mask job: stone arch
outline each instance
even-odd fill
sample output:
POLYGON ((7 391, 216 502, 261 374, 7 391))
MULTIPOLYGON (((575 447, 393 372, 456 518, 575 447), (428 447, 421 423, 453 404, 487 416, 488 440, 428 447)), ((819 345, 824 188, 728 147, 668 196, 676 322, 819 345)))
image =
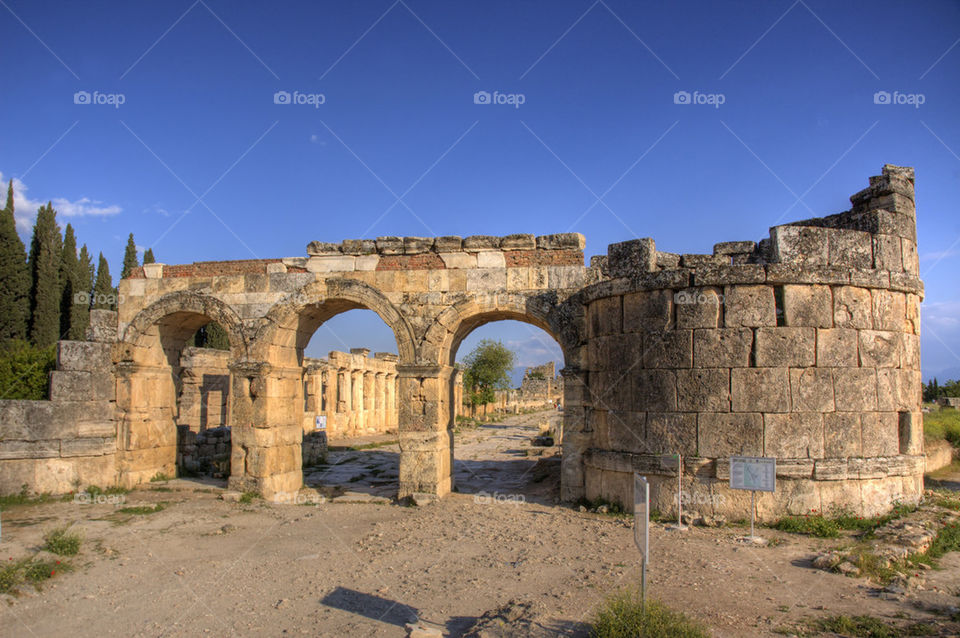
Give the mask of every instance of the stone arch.
POLYGON ((137 313, 127 326, 120 340, 122 347, 121 361, 137 361, 137 349, 148 346, 150 337, 157 337, 153 330, 157 326, 160 339, 175 344, 186 340, 199 328, 212 321, 222 326, 228 334, 231 347, 231 359, 236 361, 245 359, 247 354, 247 342, 240 317, 231 307, 216 297, 193 291, 180 291, 167 294, 137 313))
POLYGON ((393 332, 397 344, 400 361, 408 363, 415 361, 416 355, 414 333, 408 321, 383 293, 366 283, 351 279, 340 278, 311 282, 276 303, 266 314, 264 322, 251 342, 250 353, 253 358, 275 364, 278 358, 282 358, 282 351, 291 347, 303 349, 318 326, 335 316, 352 309, 367 309, 376 313, 393 332))
MULTIPOLYGON (((117 405, 122 415, 118 435, 118 468, 120 484, 129 487, 149 480, 157 474, 175 476, 183 469, 194 470, 187 463, 198 447, 201 426, 189 406, 203 412, 202 394, 188 393, 188 388, 200 393, 213 390, 209 385, 217 385, 213 394, 222 395, 223 409, 218 408, 218 423, 230 426, 233 420, 233 406, 237 397, 231 382, 232 373, 225 367, 246 358, 247 345, 240 316, 224 302, 207 294, 193 291, 178 291, 163 296, 136 314, 123 331, 117 355, 117 405), (187 341, 199 328, 215 321, 227 331, 230 344, 229 359, 204 368, 202 374, 181 358, 187 341), (216 377, 217 384, 206 384, 216 377)), ((222 444, 229 442, 229 430, 210 429, 222 444)), ((225 456, 229 451, 228 446, 218 452, 225 456)))
POLYGON ((563 352, 566 365, 578 366, 582 344, 582 311, 577 303, 571 300, 559 304, 553 295, 500 294, 462 300, 444 310, 428 330, 420 355, 443 366, 452 366, 460 344, 467 335, 480 326, 499 320, 517 320, 540 328, 556 340, 563 352))

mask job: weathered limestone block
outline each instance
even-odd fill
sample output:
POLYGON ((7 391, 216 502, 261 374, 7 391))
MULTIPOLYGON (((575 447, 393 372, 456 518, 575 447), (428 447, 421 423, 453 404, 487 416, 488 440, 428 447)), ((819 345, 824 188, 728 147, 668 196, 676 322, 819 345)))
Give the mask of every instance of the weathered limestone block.
POLYGON ((753 285, 734 285, 726 287, 724 295, 724 308, 725 324, 728 328, 737 327, 760 327, 777 326, 774 294, 772 286, 753 285))
POLYGON ((828 233, 829 243, 829 265, 855 268, 868 269, 873 267, 872 242, 872 234, 865 232, 843 229, 829 229, 828 233))
POLYGON ((858 334, 856 330, 839 328, 833 329, 817 329, 817 367, 856 367, 858 363, 858 334))
POLYGON ((403 254, 403 238, 395 236, 385 236, 376 238, 375 245, 378 253, 382 255, 399 255, 403 254))
POLYGON ((651 412, 672 412, 677 410, 677 399, 676 376, 674 372, 669 370, 640 370, 632 375, 635 385, 633 390, 636 403, 634 408, 651 412))
POLYGON ((505 289, 507 281, 506 268, 487 268, 467 271, 467 290, 474 291, 489 291, 493 292, 505 289))
POLYGON ((623 297, 623 332, 638 332, 665 329, 671 327, 673 312, 672 290, 655 290, 654 291, 629 293, 623 297))
POLYGON ((901 240, 902 250, 903 271, 910 275, 919 276, 919 260, 916 242, 909 239, 904 238, 901 240))
POLYGON ((691 368, 693 361, 693 330, 661 330, 645 332, 643 336, 643 367, 648 368, 691 368))
POLYGON ((731 242, 723 242, 715 244, 713 250, 713 255, 730 255, 748 253, 753 253, 756 249, 757 244, 752 241, 733 241, 731 242))
POLYGON ((906 312, 906 296, 902 293, 879 289, 871 290, 872 300, 873 324, 875 329, 880 330, 901 331, 905 330, 906 312))
POLYGON ((831 458, 843 458, 860 456, 862 452, 861 439, 861 427, 859 414, 851 412, 834 412, 823 414, 824 440, 824 456, 831 458))
POLYGON ((109 372, 112 368, 112 348, 109 344, 85 341, 59 341, 57 345, 57 369, 64 371, 94 371, 109 372))
POLYGON ((501 237, 501 250, 532 250, 536 249, 536 237, 532 234, 514 234, 501 237))
POLYGON ((757 328, 756 333, 756 345, 755 350, 757 367, 803 367, 814 366, 816 359, 816 333, 813 327, 776 327, 774 328, 757 328))
POLYGON ((841 286, 834 289, 834 326, 841 328, 873 329, 872 319, 872 298, 869 290, 848 286, 841 286))
POLYGON ((606 442, 605 449, 637 453, 643 453, 647 452, 645 439, 646 413, 639 412, 615 410, 606 412, 603 419, 597 422, 598 428, 595 433, 597 440, 606 442))
POLYGON ((766 283, 771 284, 808 284, 845 285, 850 283, 850 268, 827 266, 805 266, 794 264, 769 263, 764 266, 766 273, 766 283))
POLYGON ((117 333, 118 313, 114 311, 98 309, 90 309, 90 319, 85 336, 87 341, 107 343, 113 343, 117 341, 117 333))
POLYGON ((749 367, 754 335, 752 330, 748 328, 724 328, 722 329, 698 329, 694 331, 694 366, 699 367, 749 367))
POLYGON ((923 454, 924 443, 923 426, 923 416, 921 412, 904 412, 898 414, 899 420, 899 430, 898 434, 899 454, 916 455, 923 454))
POLYGON ((832 292, 829 286, 821 285, 784 285, 783 290, 784 321, 786 326, 806 326, 818 328, 831 328, 833 324, 833 303, 832 292))
POLYGON ((770 228, 770 235, 774 256, 774 261, 781 263, 793 263, 805 266, 825 266, 829 264, 828 233, 827 229, 810 226, 796 226, 786 225, 770 228))
POLYGON ((831 412, 835 411, 834 390, 831 370, 826 368, 790 369, 791 408, 793 412, 831 412))
POLYGON ((356 256, 355 263, 355 271, 365 271, 367 272, 376 271, 380 260, 380 256, 375 254, 370 254, 366 255, 362 255, 356 256))
POLYGON ((622 330, 622 297, 616 296, 596 300, 588 306, 588 334, 593 337, 615 334, 620 334, 622 330))
POLYGON ((684 456, 695 456, 697 452, 697 415, 690 413, 673 413, 653 412, 647 414, 645 452, 655 454, 680 454, 684 456))
POLYGON ((819 413, 807 412, 795 412, 787 414, 764 414, 764 455, 780 458, 822 458, 824 454, 824 440, 822 418, 819 413))
POLYGON ((112 454, 116 452, 116 440, 109 438, 75 438, 77 439, 61 440, 60 453, 61 458, 87 456, 98 456, 106 454, 112 454))
MULTIPOLYGON (((675 269, 679 267, 680 261, 680 254, 658 251, 656 253, 656 267, 662 269, 675 269)), ((603 265, 605 270, 607 263, 607 256, 601 256, 603 260, 603 265)))
POLYGON ((689 370, 681 370, 677 371, 678 395, 678 408, 683 411, 696 412, 704 411, 709 412, 730 412, 730 370, 726 368, 696 368, 689 370))
POLYGON ((475 235, 464 238, 463 243, 463 249, 471 252, 475 252, 483 250, 499 250, 501 246, 501 241, 500 237, 481 235, 475 235))
POLYGON ((725 258, 721 255, 705 254, 681 254, 680 265, 685 268, 695 268, 710 265, 729 265, 729 258, 725 258))
POLYGON ((763 265, 755 264, 739 264, 735 265, 725 264, 707 264, 698 267, 694 272, 694 283, 699 286, 725 286, 741 284, 762 284, 768 279, 763 265))
POLYGON ((873 235, 873 245, 874 267, 879 270, 883 270, 895 272, 901 272, 903 268, 901 238, 893 235, 873 235))
POLYGON ((585 237, 579 233, 562 233, 560 234, 541 235, 536 237, 536 248, 543 250, 563 250, 567 249, 582 250, 585 248, 585 237))
POLYGON ((705 287, 701 288, 688 288, 675 293, 673 299, 676 306, 676 320, 678 328, 718 328, 720 320, 721 294, 720 289, 712 287, 705 287))
POLYGON ((355 240, 345 240, 341 242, 341 253, 348 255, 372 255, 376 254, 377 250, 376 244, 374 240, 353 239, 355 240))
POLYGON ((404 254, 409 255, 421 254, 432 250, 434 243, 434 238, 409 236, 403 238, 403 250, 404 254))
POLYGON ((742 455, 759 456, 763 454, 763 417, 759 414, 704 413, 698 414, 698 455, 702 457, 719 458, 742 455))
POLYGON ((915 294, 906 294, 906 321, 907 331, 920 336, 920 297, 915 294))
POLYGON ((444 263, 446 268, 451 269, 468 269, 477 267, 477 256, 475 253, 457 252, 445 252, 439 254, 444 263))
POLYGON ((901 355, 901 368, 911 370, 920 370, 920 338, 916 335, 899 333, 902 342, 901 355))
POLYGON ((841 412, 854 411, 875 411, 877 407, 877 373, 876 369, 848 368, 833 368, 833 375, 836 410, 841 412))
POLYGON ((11 459, 30 459, 51 458, 60 457, 60 440, 34 440, 30 441, 12 440, 2 440, 0 443, 0 460, 11 459))
POLYGON ((648 272, 656 270, 656 251, 653 239, 649 238, 642 238, 608 245, 607 268, 610 276, 614 278, 623 277, 629 277, 639 273, 648 272))
POLYGON ((353 272, 356 267, 356 257, 351 255, 325 255, 321 256, 311 256, 307 262, 307 271, 314 273, 341 272, 353 272))
POLYGON ((327 255, 332 255, 339 254, 341 250, 340 244, 316 241, 311 241, 307 246, 306 250, 308 255, 312 256, 327 255))
POLYGON ((731 388, 732 408, 734 412, 790 412, 790 388, 788 372, 787 368, 736 368, 731 371, 731 388))
POLYGON ((901 334, 897 332, 870 330, 859 330, 859 348, 860 366, 874 368, 895 368, 900 367, 902 343, 901 334))
POLYGON ((828 458, 826 459, 817 459, 815 462, 814 473, 813 477, 818 481, 839 481, 847 479, 849 474, 849 464, 847 458, 828 458))
POLYGON ((500 251, 488 250, 482 250, 476 253, 477 267, 480 268, 506 268, 506 263, 504 253, 500 251))
POLYGON ((866 412, 861 415, 861 424, 863 456, 868 457, 893 456, 899 454, 899 436, 900 426, 898 413, 892 412, 866 412))
POLYGON ((438 253, 444 253, 459 252, 463 250, 463 239, 459 236, 442 236, 436 238, 434 244, 434 250, 438 253))
POLYGON ((50 401, 73 401, 116 400, 116 385, 113 375, 108 371, 101 372, 67 371, 58 370, 51 372, 50 383, 50 401))

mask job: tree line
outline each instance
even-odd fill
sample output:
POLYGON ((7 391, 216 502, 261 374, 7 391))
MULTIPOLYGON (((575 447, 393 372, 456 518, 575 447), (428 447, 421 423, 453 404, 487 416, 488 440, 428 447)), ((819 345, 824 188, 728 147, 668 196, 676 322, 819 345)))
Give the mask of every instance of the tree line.
MULTIPOLYGON (((38 348, 48 348, 61 339, 84 340, 91 309, 117 309, 117 294, 107 261, 100 251, 95 268, 92 255, 85 243, 78 249, 74 228, 68 223, 62 233, 56 218, 57 212, 50 202, 39 208, 28 251, 17 233, 14 212, 14 193, 12 179, 8 185, 6 203, 0 215, 0 343, 7 347, 25 343, 38 348)), ((125 248, 121 277, 126 277, 140 265, 132 232, 125 248)), ((144 253, 143 263, 154 263, 155 258, 151 248, 144 253)))
POLYGON ((956 380, 950 380, 941 385, 935 376, 929 383, 922 384, 923 390, 923 401, 928 402, 933 402, 940 398, 949 397, 960 397, 960 381, 956 380))

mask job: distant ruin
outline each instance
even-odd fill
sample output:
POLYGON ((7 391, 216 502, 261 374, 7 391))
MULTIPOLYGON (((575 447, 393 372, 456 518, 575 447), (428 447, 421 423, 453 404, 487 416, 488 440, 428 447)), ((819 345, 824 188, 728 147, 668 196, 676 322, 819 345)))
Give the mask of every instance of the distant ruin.
POLYGON ((312 333, 327 319, 353 308, 373 309, 391 329, 397 341, 397 361, 364 361, 363 388, 373 388, 374 428, 395 422, 401 447, 398 495, 448 493, 452 487, 453 425, 457 410, 455 358, 461 341, 475 328, 491 321, 514 319, 540 327, 556 340, 564 353, 562 495, 565 500, 604 498, 630 504, 633 471, 649 476, 654 507, 666 512, 675 507, 676 473, 673 454, 683 454, 686 484, 702 510, 742 517, 749 509, 749 496, 728 490, 729 455, 776 456, 778 489, 757 499, 760 517, 838 509, 873 515, 922 495, 923 452, 919 331, 923 288, 918 269, 913 169, 886 165, 843 213, 774 227, 762 241, 720 242, 709 255, 658 252, 651 238, 614 244, 585 267, 581 234, 378 239, 310 243, 305 257, 177 265, 149 264, 119 283, 119 313, 93 312, 89 342, 61 342, 49 402, 0 401, 0 492, 18 491, 24 482, 34 491, 66 492, 80 484, 131 486, 177 470, 177 426, 204 419, 231 427, 229 486, 271 495, 300 489, 309 406, 327 405, 328 426, 358 432, 371 426, 363 417, 330 418, 330 402, 355 402, 359 375, 334 373, 303 356, 312 333), (199 414, 189 401, 202 379, 181 376, 185 342, 197 329, 214 320, 229 334, 227 405, 199 414))

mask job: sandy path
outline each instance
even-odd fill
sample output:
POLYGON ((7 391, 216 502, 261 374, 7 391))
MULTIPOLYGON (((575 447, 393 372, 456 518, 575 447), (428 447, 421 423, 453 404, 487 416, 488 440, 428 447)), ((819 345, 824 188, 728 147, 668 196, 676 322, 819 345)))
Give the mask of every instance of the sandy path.
MULTIPOLYGON (((38 593, 29 592, 0 606, 0 635, 5 636, 358 636, 404 636, 403 624, 417 616, 456 637, 480 616, 513 600, 531 604, 525 618, 534 625, 504 635, 585 635, 585 621, 606 593, 638 579, 638 563, 629 521, 553 505, 557 485, 535 467, 537 458, 524 453, 540 422, 554 414, 516 416, 498 425, 458 434, 456 471, 460 492, 421 508, 387 504, 328 503, 306 506, 224 502, 211 488, 186 481, 171 481, 172 492, 151 491, 154 485, 127 495, 127 505, 167 501, 167 509, 147 516, 117 516, 111 506, 63 503, 17 508, 4 514, 0 559, 22 556, 39 544, 43 530, 62 520, 75 520, 87 538, 76 571, 56 577, 38 593)), ((670 531, 656 524, 651 533, 650 593, 710 624, 716 636, 771 636, 774 628, 803 617, 835 613, 936 618, 916 609, 912 601, 881 600, 870 583, 810 569, 809 560, 816 549, 837 543, 764 531, 764 536, 783 540, 771 548, 748 548, 735 541, 742 529, 670 531)), ((368 480, 386 480, 397 451, 388 447, 340 455, 348 461, 322 477, 323 468, 309 472, 317 484, 370 493, 383 491, 368 480)), ((954 569, 936 573, 939 589, 927 597, 956 605, 960 561, 954 569)))

